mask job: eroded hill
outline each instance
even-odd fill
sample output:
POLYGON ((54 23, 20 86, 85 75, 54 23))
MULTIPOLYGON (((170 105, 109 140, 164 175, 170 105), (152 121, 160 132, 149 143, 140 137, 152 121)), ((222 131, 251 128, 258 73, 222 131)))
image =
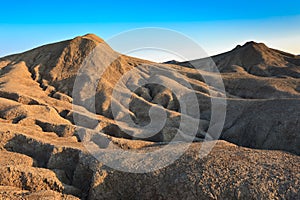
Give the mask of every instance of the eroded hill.
MULTIPOLYGON (((300 98, 299 57, 269 48, 263 44, 251 42, 220 55, 212 57, 220 71, 225 87, 224 91, 206 84, 203 77, 214 79, 217 74, 206 70, 205 59, 182 63, 160 64, 119 54, 112 49, 101 39, 91 34, 66 41, 43 46, 23 53, 5 57, 0 59, 0 134, 1 161, 0 192, 1 197, 13 198, 36 199, 47 196, 56 199, 124 199, 213 199, 234 198, 241 199, 250 198, 299 199, 300 161, 300 139, 298 119, 300 115, 299 96, 300 98), (199 122, 192 146, 183 156, 168 167, 150 173, 138 174, 117 171, 104 165, 90 154, 83 142, 87 138, 104 151, 111 143, 126 151, 132 150, 144 152, 153 151, 171 141, 178 132, 181 118, 195 120, 194 116, 183 114, 180 100, 171 89, 158 84, 147 84, 139 86, 139 80, 152 80, 153 76, 157 82, 175 87, 180 91, 192 91, 185 85, 173 80, 183 80, 190 85, 199 103, 200 115, 199 122), (96 101, 95 108, 87 106, 93 100, 90 96, 80 99, 74 99, 73 86, 81 66, 85 60, 99 44, 104 55, 103 62, 111 57, 115 58, 102 73, 95 88, 96 101), (227 103, 226 118, 220 141, 208 156, 200 159, 196 156, 207 133, 211 118, 211 98, 225 99, 227 103), (150 108, 160 105, 167 115, 167 119, 163 129, 153 136, 140 140, 132 127, 125 123, 119 128, 121 116, 116 120, 111 107, 114 104, 118 105, 120 112, 129 113, 130 118, 139 126, 144 126, 150 123, 149 112, 150 108), (117 91, 125 95, 129 92, 128 86, 138 86, 134 93, 130 97, 129 107, 124 106, 112 93, 120 77, 134 69, 136 74, 117 91), (103 144, 99 138, 104 138, 108 143, 103 144), (168 76, 156 76, 159 72, 168 76), (195 64, 201 71, 192 68, 195 64)), ((189 132, 181 132, 177 140, 184 141, 191 136, 189 132)), ((178 143, 171 144, 170 153, 178 151, 182 144, 178 143)), ((129 159, 123 164, 130 166, 134 160, 129 159)), ((165 160, 170 154, 166 152, 160 159, 165 160)), ((146 163, 140 163, 137 168, 141 167, 146 163)))

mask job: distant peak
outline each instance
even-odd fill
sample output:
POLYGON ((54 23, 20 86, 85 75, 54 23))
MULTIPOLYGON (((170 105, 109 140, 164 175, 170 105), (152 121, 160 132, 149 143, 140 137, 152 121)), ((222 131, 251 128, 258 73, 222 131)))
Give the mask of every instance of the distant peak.
POLYGON ((267 46, 263 43, 258 43, 254 41, 248 41, 250 42, 247 42, 242 46, 245 47, 249 46, 254 47, 267 48, 267 46))
POLYGON ((165 64, 177 64, 181 62, 174 60, 169 60, 171 61, 162 62, 165 64))
POLYGON ((76 37, 77 38, 81 38, 88 39, 94 41, 98 43, 102 43, 105 41, 103 39, 94 34, 90 33, 86 34, 82 36, 76 37))
POLYGON ((243 45, 237 45, 234 49, 234 50, 247 48, 247 49, 249 48, 259 50, 265 50, 269 48, 263 43, 259 43, 254 41, 249 41, 247 42, 243 45))
POLYGON ((235 48, 237 49, 243 47, 241 45, 237 45, 235 48))
POLYGON ((256 45, 260 44, 254 41, 250 41, 246 42, 243 46, 252 45, 256 45))

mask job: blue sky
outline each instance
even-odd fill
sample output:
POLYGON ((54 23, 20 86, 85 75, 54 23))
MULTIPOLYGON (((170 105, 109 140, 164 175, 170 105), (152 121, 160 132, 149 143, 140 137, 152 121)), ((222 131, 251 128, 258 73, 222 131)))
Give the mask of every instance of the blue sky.
POLYGON ((238 44, 242 44, 247 41, 252 40, 266 43, 269 47, 278 48, 296 54, 300 54, 300 1, 294 1, 290 0, 282 1, 257 0, 245 1, 159 1, 153 0, 147 1, 58 1, 28 1, 24 3, 17 1, 1 2, 0 23, 0 56, 21 52, 46 43, 58 41, 93 32, 104 39, 108 39, 114 35, 133 28, 150 27, 159 27, 173 29, 190 37, 197 42, 211 55, 223 52, 231 49, 238 44))

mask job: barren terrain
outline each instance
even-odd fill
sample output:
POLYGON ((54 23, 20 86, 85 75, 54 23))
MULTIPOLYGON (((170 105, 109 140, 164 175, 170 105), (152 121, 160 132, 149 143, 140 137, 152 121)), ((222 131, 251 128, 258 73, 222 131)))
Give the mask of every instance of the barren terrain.
MULTIPOLYGON (((39 47, 23 53, 0 58, 0 199, 164 199, 300 199, 300 133, 300 57, 270 48, 261 43, 249 42, 228 52, 212 57, 221 74, 225 88, 225 92, 205 83, 203 76, 212 80, 217 76, 216 72, 209 71, 206 65, 207 59, 184 62, 156 63, 120 54, 103 72, 96 87, 96 97, 95 114, 90 107, 82 107, 92 100, 84 97, 81 101, 73 99, 73 88, 76 76, 86 57, 101 43, 106 54, 105 60, 116 53, 100 38, 91 34, 72 39, 39 47), (131 97, 129 108, 124 107, 112 94, 114 87, 123 75, 135 68, 136 74, 128 83, 136 86, 141 78, 150 79, 158 72, 169 73, 168 77, 157 76, 158 81, 185 91, 192 90, 175 81, 179 77, 191 85, 199 104, 200 113, 199 124, 193 143, 183 156, 167 167, 148 173, 134 173, 122 172, 106 166, 100 161, 93 157, 83 144, 85 138, 90 138, 101 149, 106 149, 105 145, 97 143, 97 137, 102 137, 124 150, 142 152, 153 151, 170 142, 180 129, 180 119, 185 118, 193 120, 193 116, 183 116, 179 100, 171 89, 155 84, 148 84, 138 88, 131 97), (160 105, 167 114, 167 120, 162 130, 152 137, 139 139, 138 134, 130 135, 126 131, 134 132, 128 124, 119 127, 111 109, 112 104, 119 105, 119 109, 130 114, 131 119, 138 125, 143 126, 149 123, 149 108, 160 105), (218 142, 211 152, 205 158, 199 158, 198 153, 210 126, 212 99, 225 99, 227 103, 225 124, 218 142), (200 74, 193 66, 200 67, 200 74)), ((169 151, 157 159, 164 159, 181 148, 186 138, 190 137, 189 132, 182 132, 177 141, 171 143, 169 151)), ((129 89, 125 86, 120 91, 125 94, 129 89)), ((129 158, 123 165, 132 165, 129 158)), ((141 162, 139 168, 146 164, 141 162)))

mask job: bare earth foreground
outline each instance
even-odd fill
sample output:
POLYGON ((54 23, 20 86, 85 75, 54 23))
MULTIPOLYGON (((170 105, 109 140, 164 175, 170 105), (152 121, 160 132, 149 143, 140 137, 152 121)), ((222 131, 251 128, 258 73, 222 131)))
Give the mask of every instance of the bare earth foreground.
MULTIPOLYGON (((300 121, 300 57, 269 48, 261 43, 249 42, 226 53, 212 57, 220 71, 224 82, 226 93, 207 85, 200 74, 191 65, 201 67, 201 73, 214 80, 216 74, 205 69, 205 59, 182 63, 174 61, 161 64, 121 55, 103 72, 96 91, 96 114, 90 113, 89 108, 81 108, 89 99, 84 99, 80 102, 73 102, 72 92, 76 75, 83 61, 98 44, 102 44, 107 55, 115 53, 103 40, 94 35, 90 34, 67 41, 47 45, 19 54, 0 58, 0 184, 0 199, 191 199, 300 199, 300 121), (105 152, 107 146, 97 143, 97 137, 103 137, 126 151, 147 152, 156 150, 172 140, 177 133, 182 116, 178 100, 171 90, 160 85, 150 84, 138 88, 132 96, 129 109, 119 108, 128 112, 136 124, 145 125, 149 122, 149 108, 158 104, 163 106, 168 118, 162 130, 153 137, 140 140, 126 133, 127 125, 120 129, 113 117, 110 104, 119 100, 112 97, 112 90, 122 75, 133 69, 137 69, 136 77, 129 82, 136 85, 140 77, 151 78, 153 69, 170 73, 169 77, 158 77, 159 81, 172 84, 178 71, 195 91, 201 112, 199 126, 193 144, 179 159, 167 167, 148 173, 136 173, 122 172, 106 166, 92 156, 83 144, 84 138, 91 138, 92 142, 105 152), (208 156, 199 159, 199 153, 211 119, 211 98, 225 98, 226 94, 227 110, 225 123, 220 139, 208 156), (75 116, 85 119, 85 123, 75 123, 75 116)), ((181 142, 173 142, 165 153, 156 159, 165 160, 184 145, 184 139, 190 133, 181 133, 181 142)), ((121 164, 131 167, 133 161, 129 158, 121 164)), ((142 168, 148 163, 141 163, 136 168, 142 168)), ((177 84, 177 88, 186 89, 183 85, 177 84)))

